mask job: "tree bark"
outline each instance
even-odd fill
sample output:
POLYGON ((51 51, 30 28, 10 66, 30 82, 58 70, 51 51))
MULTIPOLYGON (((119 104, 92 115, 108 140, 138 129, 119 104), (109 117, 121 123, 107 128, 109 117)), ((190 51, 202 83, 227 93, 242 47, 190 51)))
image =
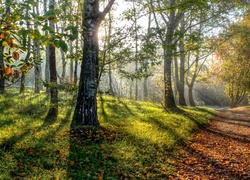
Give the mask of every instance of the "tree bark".
POLYGON ((72 58, 73 54, 73 43, 74 42, 70 41, 70 56, 71 54, 70 61, 70 82, 73 83, 74 82, 73 77, 74 79, 74 73, 73 66, 74 68, 73 64, 74 66, 73 61, 73 56, 72 58))
MULTIPOLYGON (((47 84, 50 80, 50 71, 49 62, 50 64, 49 59, 49 48, 50 47, 46 46, 45 53, 46 57, 45 55, 46 58, 45 63, 45 81, 47 84)), ((47 11, 47 0, 45 0, 43 1, 44 7, 44 13, 48 12, 47 11)), ((50 87, 46 86, 46 93, 49 93, 49 88, 50 87)), ((45 25, 48 25, 48 20, 45 20, 45 25)), ((48 31, 46 29, 45 34, 46 35, 48 35, 48 31)))
POLYGON ((98 126, 99 124, 97 113, 97 100, 96 100, 98 84, 98 53, 99 49, 98 44, 98 31, 100 24, 111 7, 115 0, 111 0, 107 6, 101 14, 99 11, 99 0, 84 0, 83 21, 83 29, 84 43, 83 54, 80 79, 79 88, 76 106, 74 113, 73 120, 73 125, 87 125, 98 126))
POLYGON ((190 106, 196 106, 195 103, 193 96, 193 90, 194 82, 191 82, 188 86, 188 94, 189 102, 190 106))
POLYGON ((180 54, 181 52, 180 60, 180 64, 179 73, 180 71, 179 76, 180 74, 179 83, 178 89, 179 99, 179 105, 184 106, 188 105, 186 104, 184 92, 185 92, 185 62, 184 45, 184 40, 182 37, 180 40, 180 54))
MULTIPOLYGON (((42 88, 41 82, 40 82, 42 78, 41 66, 40 62, 39 64, 35 64, 34 69, 35 67, 35 88, 34 93, 40 93, 40 91, 42 88)), ((40 43, 38 42, 34 42, 34 58, 39 59, 40 59, 40 43)), ((38 16, 39 14, 39 0, 37 0, 37 6, 35 7, 33 7, 33 13, 36 13, 38 16), (35 11, 36 8, 36 12, 35 11)), ((37 26, 34 27, 37 28, 37 26)))
POLYGON ((62 49, 60 49, 61 56, 62 62, 62 68, 61 79, 60 83, 63 84, 65 82, 66 70, 67 63, 66 62, 65 55, 62 49))
MULTIPOLYGON (((56 63, 56 59, 55 48, 51 42, 49 46, 49 52, 50 70, 50 80, 51 84, 50 91, 50 108, 46 117, 47 122, 48 121, 57 119, 58 111, 58 95, 57 80, 56 63)), ((50 0, 49 4, 49 8, 50 10, 54 10, 54 0, 50 0)), ((49 24, 52 29, 56 29, 54 27, 54 22, 50 20, 49 24)))
POLYGON ((172 58, 173 40, 173 31, 170 26, 167 31, 166 38, 166 43, 164 47, 164 92, 165 106, 166 110, 174 110, 177 108, 174 97, 172 85, 172 58))
POLYGON ((4 65, 4 61, 3 56, 4 48, 1 44, 0 46, 0 94, 6 93, 5 92, 5 78, 3 77, 4 73, 4 69, 3 71, 4 65))

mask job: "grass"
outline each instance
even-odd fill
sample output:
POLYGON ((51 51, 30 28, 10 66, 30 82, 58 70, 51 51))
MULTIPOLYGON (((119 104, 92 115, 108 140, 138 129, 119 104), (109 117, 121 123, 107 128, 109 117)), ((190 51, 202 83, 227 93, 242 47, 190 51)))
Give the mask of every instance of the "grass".
POLYGON ((74 103, 68 98, 69 96, 61 93, 60 98, 60 113, 57 121, 52 123, 44 123, 44 119, 48 110, 48 98, 43 94, 38 95, 28 92, 24 95, 21 95, 12 90, 4 96, 0 95, 0 108, 1 112, 0 121, 0 179, 70 179, 74 180, 81 179, 165 179, 173 172, 177 157, 180 155, 179 150, 181 145, 191 139, 192 132, 208 122, 214 116, 214 110, 203 107, 189 107, 181 108, 182 113, 178 114, 164 112, 160 105, 148 102, 141 102, 115 98, 108 96, 102 96, 98 97, 98 112, 100 124, 100 128, 91 128, 87 127, 72 129, 70 128, 74 107, 74 103))

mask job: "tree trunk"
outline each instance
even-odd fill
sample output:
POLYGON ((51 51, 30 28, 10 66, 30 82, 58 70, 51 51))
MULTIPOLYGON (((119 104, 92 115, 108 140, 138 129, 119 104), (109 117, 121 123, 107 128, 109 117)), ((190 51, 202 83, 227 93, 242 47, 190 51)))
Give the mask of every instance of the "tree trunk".
POLYGON ((166 110, 174 110, 177 108, 174 97, 172 85, 172 50, 174 45, 173 44, 173 30, 170 28, 168 28, 166 36, 166 43, 164 47, 164 89, 165 87, 164 92, 165 101, 164 103, 166 110))
POLYGON ((115 0, 110 0, 108 4, 102 13, 99 12, 99 0, 84 0, 83 21, 83 31, 84 41, 83 56, 82 60, 80 80, 77 101, 74 113, 73 120, 73 125, 87 125, 98 126, 99 124, 97 113, 97 102, 96 98, 98 85, 98 53, 99 49, 98 44, 98 31, 100 24, 104 18, 111 8, 115 0))
MULTIPOLYGON (((56 64, 56 59, 55 48, 51 42, 49 46, 49 52, 50 70, 50 81, 52 85, 50 88, 50 97, 51 95, 50 102, 50 108, 48 113, 46 117, 47 122, 48 121, 57 119, 58 111, 58 94, 57 81, 56 64)), ((49 8, 50 10, 54 10, 54 0, 50 0, 49 4, 49 8)), ((50 27, 54 30, 54 22, 52 21, 49 22, 50 27)))
POLYGON ((175 100, 177 105, 179 105, 180 98, 179 97, 179 92, 178 90, 180 85, 179 74, 179 64, 177 58, 178 57, 174 57, 174 65, 172 69, 174 72, 174 88, 173 88, 175 100))
POLYGON ((61 82, 61 84, 65 82, 66 70, 66 64, 67 66, 66 62, 65 55, 62 49, 60 49, 62 62, 62 69, 61 80, 60 84, 61 82))
MULTIPOLYGON (((88 23, 85 21, 83 25, 85 27, 84 32, 84 48, 81 70, 79 89, 76 107, 75 109, 74 116, 75 123, 78 125, 91 125, 98 126, 99 124, 97 116, 97 105, 96 98, 97 92, 98 70, 98 40, 97 35, 98 27, 93 19, 89 19, 88 23)), ((92 4, 85 3, 85 8, 88 9, 88 6, 92 7, 92 4)))
MULTIPOLYGON (((41 68, 41 64, 39 63, 40 64, 35 64, 34 69, 35 67, 35 88, 34 93, 40 93, 40 91, 42 88, 41 82, 42 76, 41 68)), ((40 43, 38 42, 34 42, 34 58, 39 59, 40 59, 41 54, 40 51, 40 43)), ((37 0, 37 6, 35 7, 33 7, 33 13, 39 15, 39 0, 37 0), (36 7, 36 11, 35 13, 35 9, 36 7)), ((37 28, 37 26, 34 27, 37 28)))
POLYGON ((188 86, 188 94, 189 102, 190 106, 196 106, 195 103, 193 96, 193 89, 194 83, 191 82, 188 86))
MULTIPOLYGON (((25 58, 25 62, 27 62, 29 60, 31 52, 31 40, 29 35, 28 38, 27 53, 25 58)), ((25 87, 25 75, 26 74, 22 73, 21 78, 20 93, 24 93, 25 87)), ((27 29, 31 28, 30 27, 30 23, 27 19, 26 24, 27 22, 27 29)), ((28 8, 26 11, 26 15, 28 15, 28 8)))
POLYGON ((73 54, 73 44, 71 40, 70 42, 70 56, 71 54, 70 61, 70 82, 73 83, 74 82, 73 77, 74 77, 74 73, 73 66, 74 68, 73 63, 73 56, 72 58, 73 54))
POLYGON ((178 74, 180 74, 179 83, 178 91, 179 97, 179 103, 181 106, 185 106, 188 104, 186 104, 184 92, 185 92, 185 62, 184 45, 184 40, 182 37, 180 40, 180 54, 181 52, 180 61, 180 70, 179 68, 180 73, 178 74))
MULTIPOLYGON (((45 51, 46 56, 44 57, 46 57, 45 64, 45 81, 47 84, 50 80, 50 71, 49 62, 50 64, 49 59, 49 48, 47 45, 45 51)), ((45 3, 43 3, 44 5, 44 13, 48 12, 47 11, 47 0, 42 1, 45 3)), ((46 93, 49 93, 49 88, 50 87, 46 86, 46 93)), ((45 25, 48 25, 48 21, 46 19, 45 21, 45 25)), ((46 35, 48 35, 48 31, 46 29, 45 34, 46 35)))
POLYGON ((3 56, 4 48, 1 44, 0 46, 0 94, 6 93, 5 92, 5 78, 3 77, 4 73, 4 69, 3 71, 4 65, 4 61, 3 56))
POLYGON ((99 124, 97 113, 97 101, 96 101, 98 78, 98 30, 99 26, 96 22, 95 18, 99 12, 98 1, 95 1, 95 3, 91 3, 87 0, 88 1, 84 1, 84 12, 85 17, 83 21, 83 31, 84 41, 83 56, 82 60, 80 80, 79 89, 76 106, 73 119, 76 125, 91 125, 98 126, 99 124))
POLYGON ((112 96, 114 96, 113 84, 112 79, 112 74, 111 65, 109 64, 108 76, 109 78, 109 90, 112 96))
POLYGON ((172 50, 164 50, 164 83, 165 91, 164 95, 165 99, 165 106, 166 110, 173 110, 177 107, 175 101, 172 86, 172 72, 171 68, 172 64, 171 52, 170 51, 172 50))
MULTIPOLYGON (((75 60, 74 73, 74 84, 77 84, 78 79, 77 75, 78 69, 78 60, 75 60)), ((78 44, 79 42, 77 38, 76 43, 76 52, 74 53, 78 54, 78 44)))

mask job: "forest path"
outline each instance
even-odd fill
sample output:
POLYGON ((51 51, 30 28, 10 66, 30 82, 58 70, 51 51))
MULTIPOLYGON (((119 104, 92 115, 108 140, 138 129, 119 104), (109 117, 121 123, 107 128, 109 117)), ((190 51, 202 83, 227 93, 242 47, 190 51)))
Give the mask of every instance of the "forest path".
POLYGON ((169 179, 182 180, 223 180, 250 180, 250 108, 241 107, 227 110, 218 110, 216 115, 209 125, 196 133, 194 139, 184 147, 184 157, 180 157, 175 170, 176 175, 169 177, 169 179))

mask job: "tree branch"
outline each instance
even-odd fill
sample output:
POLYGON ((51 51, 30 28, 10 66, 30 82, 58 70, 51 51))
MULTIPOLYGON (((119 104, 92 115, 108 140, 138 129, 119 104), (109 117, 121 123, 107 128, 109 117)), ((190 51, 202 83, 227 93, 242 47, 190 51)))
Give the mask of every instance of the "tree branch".
POLYGON ((105 8, 102 13, 100 13, 97 19, 97 22, 100 23, 101 23, 103 19, 104 19, 106 15, 110 10, 111 9, 113 4, 114 4, 115 0, 110 0, 108 4, 105 8))

